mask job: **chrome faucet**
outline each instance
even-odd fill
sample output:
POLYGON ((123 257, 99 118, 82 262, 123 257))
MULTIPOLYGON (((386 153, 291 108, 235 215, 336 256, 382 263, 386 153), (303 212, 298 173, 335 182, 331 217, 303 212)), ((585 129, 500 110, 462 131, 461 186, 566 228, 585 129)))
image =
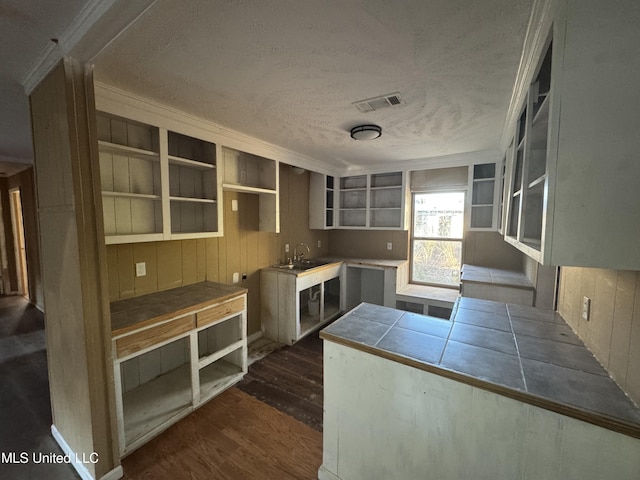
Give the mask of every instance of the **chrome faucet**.
POLYGON ((309 246, 305 243, 301 242, 294 247, 294 252, 293 261, 296 262, 302 262, 305 253, 301 253, 298 257, 297 251, 297 247, 301 246, 305 247, 307 250, 307 254, 310 254, 310 250, 309 246))

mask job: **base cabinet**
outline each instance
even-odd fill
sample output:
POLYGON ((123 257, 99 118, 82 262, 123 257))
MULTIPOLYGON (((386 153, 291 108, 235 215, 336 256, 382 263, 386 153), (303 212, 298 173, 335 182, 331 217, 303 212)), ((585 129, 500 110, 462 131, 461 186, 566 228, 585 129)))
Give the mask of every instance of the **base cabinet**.
POLYGON ((342 290, 343 281, 342 276, 343 267, 339 262, 298 274, 281 271, 272 268, 261 270, 261 308, 262 330, 266 337, 284 344, 291 345, 330 321, 336 318, 344 309, 342 290))
POLYGON ((396 304, 397 274, 397 268, 374 267, 369 265, 347 264, 345 277, 346 289, 346 310, 350 310, 356 306, 363 302, 395 308, 396 304))
POLYGON ((114 378, 116 390, 116 408, 121 457, 127 455, 212 398, 240 380, 247 371, 246 297, 245 293, 204 307, 182 307, 173 314, 165 314, 156 322, 143 322, 139 328, 134 327, 113 336, 114 367, 114 378))

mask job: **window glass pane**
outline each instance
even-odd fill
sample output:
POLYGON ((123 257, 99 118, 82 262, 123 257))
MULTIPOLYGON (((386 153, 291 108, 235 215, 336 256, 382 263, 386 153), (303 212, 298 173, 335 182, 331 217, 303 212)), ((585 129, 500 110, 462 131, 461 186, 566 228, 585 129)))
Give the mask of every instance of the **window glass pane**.
POLYGON ((443 238, 462 238, 463 234, 464 218, 464 192, 448 192, 446 193, 433 193, 415 194, 414 201, 413 236, 418 237, 443 238))
POLYGON ((453 286, 458 286, 460 281, 461 258, 462 242, 454 240, 413 240, 413 267, 412 271, 413 281, 417 282, 453 286))

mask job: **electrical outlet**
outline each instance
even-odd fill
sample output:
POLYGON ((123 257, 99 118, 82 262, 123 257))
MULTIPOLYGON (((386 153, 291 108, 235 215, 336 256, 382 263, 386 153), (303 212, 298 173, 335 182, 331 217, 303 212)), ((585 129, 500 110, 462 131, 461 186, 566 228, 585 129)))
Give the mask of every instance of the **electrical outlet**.
POLYGON ((393 247, 392 246, 392 242, 388 242, 387 245, 387 250, 391 251, 393 247))
POLYGON ((239 280, 239 274, 238 272, 234 272, 233 274, 232 281, 235 285, 236 282, 237 284, 239 280))
POLYGON ((234 199, 232 199, 231 203, 231 207, 232 211, 238 211, 238 200, 234 199))
POLYGON ((136 277, 141 277, 146 276, 146 263, 144 262, 140 262, 135 264, 136 270, 136 277))
POLYGON ((583 320, 587 321, 591 320, 590 319, 591 299, 585 296, 584 298, 583 296, 582 312, 582 316, 583 320))
POLYGON ((320 248, 321 248, 321 240, 318 240, 317 243, 317 247, 320 248))
POLYGON ((289 253, 290 250, 288 242, 286 245, 285 243, 285 253, 289 253))

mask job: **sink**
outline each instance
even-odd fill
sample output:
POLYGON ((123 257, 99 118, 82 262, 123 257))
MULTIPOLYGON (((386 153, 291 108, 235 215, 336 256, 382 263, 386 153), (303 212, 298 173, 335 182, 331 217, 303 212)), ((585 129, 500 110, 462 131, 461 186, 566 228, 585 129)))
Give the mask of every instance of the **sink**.
POLYGON ((297 262, 289 264, 284 264, 278 265, 278 268, 285 269, 301 271, 307 270, 331 263, 327 261, 310 259, 311 260, 304 260, 300 262, 297 262))

